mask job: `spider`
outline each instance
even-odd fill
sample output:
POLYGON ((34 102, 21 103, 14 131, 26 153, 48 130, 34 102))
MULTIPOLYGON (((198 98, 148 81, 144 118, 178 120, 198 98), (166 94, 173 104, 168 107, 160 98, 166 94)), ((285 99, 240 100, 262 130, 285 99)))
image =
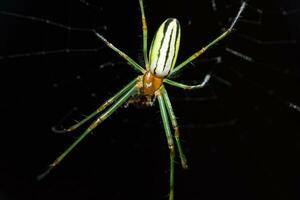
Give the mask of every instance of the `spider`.
POLYGON ((142 73, 129 83, 113 96, 106 101, 92 113, 79 122, 67 129, 58 130, 54 127, 55 132, 69 132, 73 131, 91 119, 96 118, 80 136, 60 155, 51 163, 45 172, 38 176, 39 180, 43 178, 56 166, 88 135, 100 124, 113 114, 119 107, 125 103, 135 103, 147 106, 152 106, 156 100, 158 101, 163 124, 170 154, 169 190, 169 200, 174 200, 174 183, 175 147, 177 147, 181 163, 182 168, 188 168, 187 161, 182 149, 179 137, 179 130, 176 118, 164 83, 173 86, 183 89, 190 90, 203 88, 210 79, 209 73, 199 85, 187 85, 168 79, 172 76, 177 73, 208 49, 227 36, 232 32, 234 26, 244 10, 246 3, 242 2, 238 12, 228 29, 207 45, 197 51, 177 66, 175 65, 179 49, 181 32, 180 25, 177 19, 173 18, 166 19, 160 26, 157 31, 151 44, 148 57, 147 37, 148 29, 143 4, 143 0, 139 0, 139 4, 141 13, 143 38, 143 42, 144 68, 125 53, 116 47, 94 29, 84 29, 67 27, 50 21, 31 17, 27 18, 39 21, 44 21, 49 24, 69 29, 76 30, 90 31, 98 38, 104 42, 108 47, 120 55, 135 70, 142 73), (170 121, 173 128, 174 136, 171 132, 170 121))

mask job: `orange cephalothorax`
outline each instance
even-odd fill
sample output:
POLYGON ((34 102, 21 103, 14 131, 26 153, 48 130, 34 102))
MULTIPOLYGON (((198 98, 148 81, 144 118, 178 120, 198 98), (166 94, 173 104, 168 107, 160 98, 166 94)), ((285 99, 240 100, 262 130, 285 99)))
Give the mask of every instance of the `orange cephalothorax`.
POLYGON ((164 79, 155 76, 149 71, 145 73, 143 77, 143 85, 141 89, 142 94, 148 96, 153 96, 155 92, 156 91, 161 87, 163 80, 164 79))

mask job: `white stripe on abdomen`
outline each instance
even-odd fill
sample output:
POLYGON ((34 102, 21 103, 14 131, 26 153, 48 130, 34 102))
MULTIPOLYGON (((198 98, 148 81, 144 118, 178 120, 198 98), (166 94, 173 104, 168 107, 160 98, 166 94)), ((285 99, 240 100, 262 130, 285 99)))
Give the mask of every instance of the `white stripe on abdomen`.
POLYGON ((150 70, 152 74, 158 77, 166 77, 170 72, 174 66, 177 56, 179 47, 180 33, 180 26, 178 20, 172 18, 168 18, 170 19, 165 20, 159 28, 152 42, 149 55, 150 66, 150 70))

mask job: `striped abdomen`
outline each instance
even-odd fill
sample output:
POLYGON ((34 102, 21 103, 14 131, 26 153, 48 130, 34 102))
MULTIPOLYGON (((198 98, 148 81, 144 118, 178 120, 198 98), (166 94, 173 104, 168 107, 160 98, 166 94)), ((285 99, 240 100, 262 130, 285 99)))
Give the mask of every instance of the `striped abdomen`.
POLYGON ((163 78, 169 75, 174 66, 176 61, 179 48, 180 40, 180 25, 177 19, 173 18, 169 18, 163 22, 156 33, 152 42, 149 54, 149 58, 150 70, 153 75, 158 77, 163 78))

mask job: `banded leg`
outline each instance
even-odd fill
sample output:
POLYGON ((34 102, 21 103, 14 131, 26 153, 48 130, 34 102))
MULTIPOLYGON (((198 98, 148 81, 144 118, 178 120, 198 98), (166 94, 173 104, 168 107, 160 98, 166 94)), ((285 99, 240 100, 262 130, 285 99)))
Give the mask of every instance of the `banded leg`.
POLYGON ((170 183, 169 200, 173 200, 174 198, 174 170, 175 160, 174 162, 175 156, 175 149, 173 139, 171 133, 168 117, 165 105, 165 103, 163 98, 160 93, 158 96, 159 105, 163 123, 169 149, 170 153, 170 180, 169 178, 170 183))
POLYGON ((68 26, 63 24, 59 23, 46 19, 30 16, 23 15, 16 13, 4 11, 0 11, 0 14, 3 15, 12 16, 18 18, 29 20, 42 23, 48 24, 48 25, 67 30, 68 31, 80 31, 93 33, 98 38, 104 42, 108 47, 117 53, 128 62, 128 64, 136 70, 142 73, 146 72, 145 71, 142 67, 126 54, 122 51, 117 48, 109 42, 108 42, 106 38, 100 34, 94 29, 80 28, 68 26))
POLYGON ((169 79, 164 79, 164 82, 168 84, 182 89, 191 90, 196 89, 200 89, 204 87, 205 87, 211 76, 209 74, 207 75, 206 75, 203 81, 202 82, 202 83, 195 85, 188 85, 176 82, 169 79))
POLYGON ((189 63, 195 59, 203 53, 208 49, 216 44, 221 40, 223 39, 231 33, 233 28, 237 21, 240 17, 240 16, 246 5, 246 2, 243 2, 238 12, 238 13, 231 24, 229 28, 223 33, 207 45, 198 51, 194 53, 194 54, 177 66, 174 69, 171 73, 172 76, 184 67, 189 63))
POLYGON ((135 86, 133 86, 122 96, 105 112, 94 121, 70 146, 58 157, 55 159, 53 163, 51 163, 46 171, 37 177, 38 181, 42 179, 55 167, 79 144, 88 134, 106 119, 119 108, 122 104, 128 100, 128 98, 132 96, 137 91, 135 86))
POLYGON ((171 120, 172 126, 173 126, 175 139, 179 153, 180 158, 181 162, 182 168, 187 169, 188 167, 186 157, 184 154, 181 146, 179 128, 176 117, 173 110, 170 99, 169 98, 168 94, 165 88, 163 87, 162 86, 161 92, 167 109, 169 116, 171 120))
POLYGON ((148 34, 147 23, 144 10, 143 0, 139 0, 139 3, 141 12, 142 22, 143 38, 143 48, 144 60, 147 72, 149 69, 149 63, 147 49, 147 36, 148 34))
POLYGON ((128 62, 128 64, 132 66, 135 70, 140 72, 143 73, 145 72, 145 69, 144 69, 137 63, 135 61, 122 51, 115 47, 112 43, 108 42, 108 40, 103 36, 97 32, 95 31, 97 30, 92 29, 92 32, 101 40, 111 49, 116 52, 123 58, 128 62))
POLYGON ((84 118, 84 119, 68 128, 68 129, 59 130, 54 127, 51 129, 55 132, 60 133, 70 132, 76 129, 92 118, 94 117, 101 112, 106 108, 116 101, 116 100, 129 90, 136 84, 137 80, 138 79, 135 79, 128 84, 116 94, 112 97, 106 101, 100 106, 92 113, 84 118))

